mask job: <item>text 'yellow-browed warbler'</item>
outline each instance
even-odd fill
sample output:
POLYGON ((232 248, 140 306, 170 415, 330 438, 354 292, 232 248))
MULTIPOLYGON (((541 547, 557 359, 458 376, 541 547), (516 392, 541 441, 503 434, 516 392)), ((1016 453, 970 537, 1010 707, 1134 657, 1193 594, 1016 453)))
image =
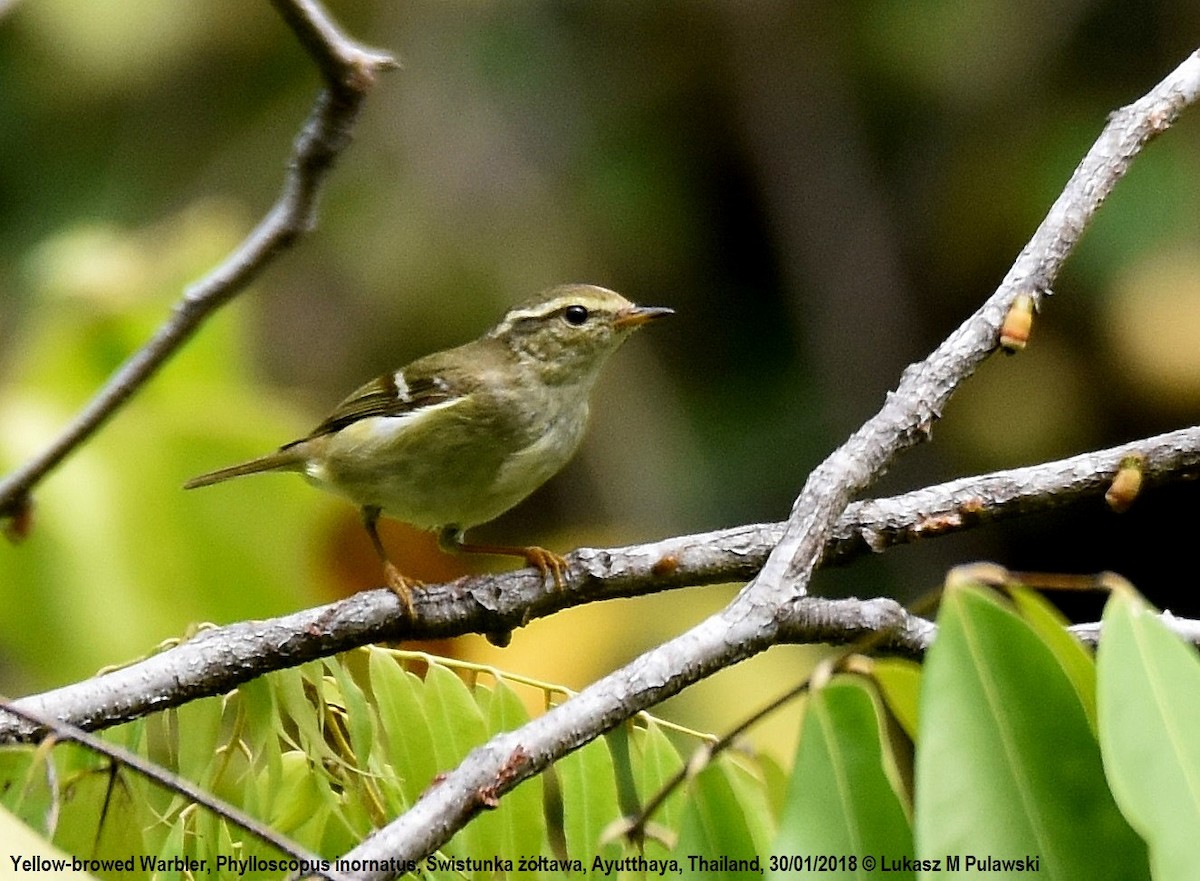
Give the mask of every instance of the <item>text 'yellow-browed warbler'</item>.
POLYGON ((184 485, 190 489, 261 471, 298 471, 318 486, 341 495, 359 505, 369 537, 383 564, 386 580, 411 616, 411 588, 420 583, 402 575, 388 559, 376 529, 381 514, 438 532, 443 550, 518 555, 562 585, 564 558, 542 548, 470 544, 463 540, 465 530, 493 519, 523 500, 565 465, 582 441, 588 414, 588 395, 604 364, 636 327, 673 312, 670 308, 637 306, 614 292, 588 284, 556 286, 509 310, 501 322, 476 341, 423 357, 394 373, 384 375, 356 390, 308 435, 262 457, 196 477, 184 485))

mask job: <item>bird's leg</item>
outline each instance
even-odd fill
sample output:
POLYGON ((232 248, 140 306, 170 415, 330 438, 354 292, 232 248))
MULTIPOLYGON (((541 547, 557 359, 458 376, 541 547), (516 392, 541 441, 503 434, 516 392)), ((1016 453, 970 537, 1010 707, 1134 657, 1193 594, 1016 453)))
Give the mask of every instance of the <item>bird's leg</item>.
POLYGON ((566 558, 544 548, 536 546, 513 546, 469 543, 464 540, 463 530, 455 526, 449 526, 442 529, 439 534, 439 546, 448 553, 475 553, 522 557, 527 565, 539 569, 544 579, 548 574, 553 578, 556 589, 563 589, 569 566, 566 558))
POLYGON ((422 587, 423 582, 403 575, 389 559, 378 533, 377 522, 382 510, 378 507, 365 505, 362 509, 362 519, 373 546, 382 564, 386 584, 398 598, 406 616, 410 619, 414 617, 411 593, 412 589, 422 587))

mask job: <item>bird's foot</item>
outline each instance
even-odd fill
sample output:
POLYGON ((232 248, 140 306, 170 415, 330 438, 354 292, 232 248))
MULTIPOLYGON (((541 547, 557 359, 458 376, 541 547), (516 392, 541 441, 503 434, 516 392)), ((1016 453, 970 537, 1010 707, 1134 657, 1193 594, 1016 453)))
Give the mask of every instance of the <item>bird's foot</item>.
POLYGON ((412 590, 424 587, 424 582, 404 575, 389 561, 385 561, 383 566, 385 582, 388 587, 400 601, 405 617, 413 620, 414 614, 412 600, 412 590))
POLYGON ((548 575, 553 578, 556 589, 561 591, 565 585, 565 577, 569 570, 568 561, 562 556, 539 546, 529 546, 521 549, 521 553, 528 565, 538 569, 544 578, 548 575))
POLYGON ((565 586, 565 577, 569 572, 569 562, 562 556, 539 546, 517 546, 473 543, 464 541, 462 531, 454 527, 446 527, 439 537, 439 545, 448 552, 489 554, 522 557, 528 566, 538 569, 544 580, 547 575, 552 576, 556 590, 562 590, 565 586))

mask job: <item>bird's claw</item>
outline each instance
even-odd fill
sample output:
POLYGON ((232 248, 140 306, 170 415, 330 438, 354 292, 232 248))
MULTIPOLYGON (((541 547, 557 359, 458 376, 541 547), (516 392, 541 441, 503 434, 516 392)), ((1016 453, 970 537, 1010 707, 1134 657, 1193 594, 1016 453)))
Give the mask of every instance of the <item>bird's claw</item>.
POLYGON ((405 617, 411 619, 415 618, 412 601, 412 590, 424 587, 424 582, 404 575, 389 561, 384 562, 384 576, 387 587, 394 593, 401 603, 405 617))
POLYGON ((523 549, 523 555, 528 565, 538 569, 544 578, 549 575, 553 578, 556 590, 562 590, 565 586, 565 577, 569 571, 568 561, 562 556, 546 549, 536 546, 530 546, 523 549))

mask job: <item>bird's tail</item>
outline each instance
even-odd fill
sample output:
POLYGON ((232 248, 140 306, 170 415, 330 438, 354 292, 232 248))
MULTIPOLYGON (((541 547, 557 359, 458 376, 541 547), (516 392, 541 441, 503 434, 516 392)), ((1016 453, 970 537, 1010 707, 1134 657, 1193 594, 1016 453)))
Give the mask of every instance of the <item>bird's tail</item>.
POLYGON ((306 460, 293 450, 281 450, 246 462, 205 473, 189 480, 184 484, 184 490, 207 486, 240 476, 271 471, 293 471, 302 470, 306 460))

